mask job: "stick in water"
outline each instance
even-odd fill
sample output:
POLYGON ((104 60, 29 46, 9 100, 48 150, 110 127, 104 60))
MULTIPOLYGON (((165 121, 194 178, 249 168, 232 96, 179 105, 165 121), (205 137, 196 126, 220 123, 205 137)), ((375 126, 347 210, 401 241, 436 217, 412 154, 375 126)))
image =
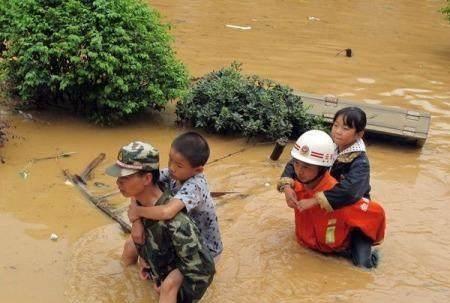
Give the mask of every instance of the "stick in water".
POLYGON ((96 158, 89 163, 80 175, 78 175, 78 176, 83 183, 86 184, 86 182, 92 172, 105 158, 105 153, 100 153, 96 158))
POLYGON ((108 208, 101 204, 99 200, 91 194, 84 184, 80 180, 80 179, 71 174, 66 168, 63 172, 67 179, 71 181, 84 195, 91 202, 98 208, 119 224, 126 233, 131 233, 131 226, 125 221, 108 208))
POLYGON ((39 158, 35 158, 31 160, 34 162, 35 162, 43 160, 57 159, 59 158, 68 157, 72 155, 72 154, 76 154, 76 152, 66 152, 68 153, 63 153, 53 156, 39 158))

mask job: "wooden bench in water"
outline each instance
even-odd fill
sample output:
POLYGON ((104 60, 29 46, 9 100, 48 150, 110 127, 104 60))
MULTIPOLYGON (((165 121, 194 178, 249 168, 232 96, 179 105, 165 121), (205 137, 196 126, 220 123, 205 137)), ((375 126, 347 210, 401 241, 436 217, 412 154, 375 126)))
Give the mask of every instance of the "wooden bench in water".
POLYGON ((300 96, 305 105, 309 106, 308 112, 319 116, 323 116, 327 122, 331 122, 335 112, 344 107, 353 106, 359 107, 366 112, 367 118, 366 132, 379 134, 402 139, 408 141, 414 142, 420 147, 424 145, 428 135, 430 124, 430 113, 395 108, 386 106, 368 104, 345 100, 332 96, 321 96, 294 91, 295 94, 300 96))

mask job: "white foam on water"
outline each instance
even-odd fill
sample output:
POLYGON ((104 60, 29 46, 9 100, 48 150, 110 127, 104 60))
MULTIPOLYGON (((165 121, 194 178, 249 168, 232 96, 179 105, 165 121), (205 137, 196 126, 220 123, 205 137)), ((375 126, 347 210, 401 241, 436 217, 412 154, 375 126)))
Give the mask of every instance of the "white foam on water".
POLYGON ((379 93, 380 96, 388 96, 388 97, 393 95, 389 92, 382 92, 384 93, 379 93))
POLYGON ((433 84, 445 84, 443 82, 439 81, 430 80, 429 82, 433 84))
POLYGON ((361 83, 368 84, 372 84, 376 82, 376 80, 371 78, 357 78, 357 81, 361 83))
POLYGON ((355 96, 355 94, 354 93, 346 92, 344 93, 342 93, 336 96, 340 97, 353 96, 355 96))
POLYGON ((415 99, 409 101, 411 104, 420 106, 421 107, 426 111, 430 111, 429 112, 441 114, 446 116, 450 116, 450 111, 448 110, 441 109, 436 106, 432 104, 429 101, 425 100, 415 99))
POLYGON ((373 99, 363 99, 363 101, 369 104, 378 104, 382 103, 381 100, 373 99))
POLYGON ((420 94, 416 94, 414 95, 418 98, 425 99, 434 99, 434 97, 432 96, 420 94))
POLYGON ((425 89, 406 88, 397 88, 399 89, 395 89, 389 92, 384 92, 379 94, 379 95, 384 96, 405 96, 407 92, 416 93, 428 93, 433 91, 425 89))
POLYGON ((450 101, 450 95, 433 95, 433 98, 440 99, 449 99, 450 101))

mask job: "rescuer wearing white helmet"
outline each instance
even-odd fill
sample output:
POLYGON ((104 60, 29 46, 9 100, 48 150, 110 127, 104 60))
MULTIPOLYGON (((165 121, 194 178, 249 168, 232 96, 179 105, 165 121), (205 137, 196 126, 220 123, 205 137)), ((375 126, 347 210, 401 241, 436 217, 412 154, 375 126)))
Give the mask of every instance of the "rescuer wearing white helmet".
POLYGON ((313 183, 319 179, 328 169, 333 163, 335 155, 335 146, 330 136, 322 130, 311 130, 306 132, 299 137, 291 151, 291 155, 294 159, 294 168, 298 181, 305 185, 313 183))
POLYGON ((304 246, 325 253, 345 254, 350 257, 355 265, 369 268, 376 267, 378 263, 378 253, 372 250, 372 246, 377 245, 384 239, 385 223, 385 216, 383 208, 377 202, 363 198, 351 204, 339 208, 333 209, 326 199, 321 198, 324 192, 334 188, 338 182, 330 173, 329 169, 333 164, 336 154, 336 146, 328 134, 319 130, 311 130, 303 134, 296 142, 291 152, 292 159, 290 162, 295 174, 294 178, 281 178, 281 191, 285 192, 287 205, 294 209, 295 219, 295 230, 297 241, 304 246), (294 192, 294 196, 288 199, 289 190, 294 192), (287 185, 291 188, 283 188, 287 185))

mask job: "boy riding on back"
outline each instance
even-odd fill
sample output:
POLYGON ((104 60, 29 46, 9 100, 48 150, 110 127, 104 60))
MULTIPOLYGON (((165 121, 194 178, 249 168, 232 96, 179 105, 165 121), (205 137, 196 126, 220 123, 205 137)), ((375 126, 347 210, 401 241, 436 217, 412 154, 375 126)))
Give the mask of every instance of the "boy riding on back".
MULTIPOLYGON (((195 132, 187 132, 177 137, 172 143, 169 155, 168 169, 162 169, 160 176, 160 180, 174 197, 166 204, 153 207, 140 206, 132 200, 128 213, 129 219, 133 222, 142 218, 156 220, 168 220, 174 217, 181 211, 186 211, 198 227, 204 244, 209 250, 213 258, 217 260, 223 249, 215 207, 203 171, 204 166, 209 158, 210 151, 207 141, 199 134, 195 132)), ((130 239, 125 244, 122 258, 125 264, 134 264, 137 259, 137 251, 130 239)), ((166 283, 171 285, 175 288, 179 287, 183 278, 182 273, 176 269, 167 278, 166 283)), ((142 236, 142 229, 133 225, 132 236, 134 243, 138 243, 142 236)), ((145 273, 140 276, 145 278, 145 273)), ((144 263, 144 267, 149 266, 144 263)))
MULTIPOLYGON (((180 212, 172 218, 165 220, 138 219, 133 222, 133 230, 138 229, 142 231, 143 237, 132 243, 134 248, 149 267, 149 274, 156 285, 160 295, 159 302, 197 302, 201 298, 212 281, 215 271, 214 262, 209 251, 203 243, 197 226, 184 212, 180 212)), ((137 141, 122 147, 118 155, 118 161, 106 170, 107 174, 117 178, 117 184, 122 194, 126 197, 135 197, 136 203, 150 209, 168 204, 171 197, 169 191, 163 191, 159 186, 159 152, 149 144, 137 141)))
POLYGON ((139 218, 146 218, 156 220, 165 220, 173 218, 177 213, 185 209, 190 217, 193 219, 199 229, 205 244, 208 248, 214 258, 218 257, 221 253, 223 248, 214 202, 211 196, 206 179, 203 173, 204 167, 209 157, 210 151, 207 141, 199 134, 195 132, 187 132, 178 136, 172 143, 169 155, 169 159, 168 168, 161 170, 160 180, 174 196, 167 204, 152 208, 148 208, 139 206, 135 203, 131 203, 128 213, 129 218, 131 222, 139 218))

